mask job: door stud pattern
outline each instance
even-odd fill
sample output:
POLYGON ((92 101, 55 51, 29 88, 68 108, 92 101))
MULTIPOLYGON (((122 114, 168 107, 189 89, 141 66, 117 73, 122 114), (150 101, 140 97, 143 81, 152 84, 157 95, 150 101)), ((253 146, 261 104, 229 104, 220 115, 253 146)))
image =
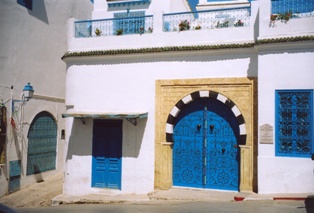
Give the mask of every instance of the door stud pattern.
POLYGON ((177 117, 174 123, 174 130, 173 137, 174 141, 173 150, 173 185, 180 186, 233 190, 238 190, 239 184, 239 152, 237 139, 239 138, 240 132, 237 120, 230 109, 217 100, 209 98, 201 98, 185 106, 177 117))

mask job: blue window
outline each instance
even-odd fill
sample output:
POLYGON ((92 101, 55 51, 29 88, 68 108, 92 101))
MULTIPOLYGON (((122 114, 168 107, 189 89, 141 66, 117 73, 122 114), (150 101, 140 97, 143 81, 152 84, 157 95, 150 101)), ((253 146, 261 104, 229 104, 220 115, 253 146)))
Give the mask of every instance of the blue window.
POLYGON ((17 0, 17 3, 25 7, 30 10, 32 10, 33 0, 17 0))
POLYGON ((313 150, 313 97, 313 90, 276 90, 276 132, 276 156, 302 157, 311 157, 313 150))
POLYGON ((294 13, 305 13, 314 11, 314 0, 271 0, 272 12, 272 14, 285 13, 290 11, 294 13))
POLYGON ((143 29, 145 29, 145 11, 131 12, 127 11, 129 12, 115 13, 114 16, 115 19, 114 24, 114 34, 118 34, 116 35, 123 34, 140 34, 143 29))

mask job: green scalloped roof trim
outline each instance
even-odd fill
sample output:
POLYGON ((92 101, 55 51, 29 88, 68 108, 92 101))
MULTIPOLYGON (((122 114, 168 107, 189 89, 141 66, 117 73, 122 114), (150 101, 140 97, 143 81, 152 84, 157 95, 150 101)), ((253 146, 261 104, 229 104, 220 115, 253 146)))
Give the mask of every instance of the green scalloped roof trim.
POLYGON ((294 42, 303 41, 313 41, 314 39, 314 35, 309 35, 305 36, 291 37, 276 38, 266 39, 258 40, 254 43, 257 45, 265 44, 280 43, 294 42))
POLYGON ((230 44, 208 45, 186 46, 181 46, 159 47, 148 48, 132 49, 105 50, 86 51, 82 52, 67 52, 62 56, 62 60, 66 58, 73 57, 103 56, 123 55, 134 54, 156 53, 169 52, 178 52, 191 51, 214 50, 231 49, 246 48, 250 48, 256 45, 279 43, 295 42, 302 41, 314 41, 314 36, 309 36, 289 37, 281 38, 277 38, 257 40, 256 42, 246 43, 230 44))

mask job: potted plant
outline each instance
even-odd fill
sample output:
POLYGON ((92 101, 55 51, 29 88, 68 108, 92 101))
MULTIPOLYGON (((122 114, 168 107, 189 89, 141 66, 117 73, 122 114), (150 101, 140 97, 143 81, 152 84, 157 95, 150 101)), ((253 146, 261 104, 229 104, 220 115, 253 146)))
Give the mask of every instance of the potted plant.
POLYGON ((139 31, 141 36, 143 33, 144 35, 145 29, 144 27, 140 27, 139 31))
POLYGON ((102 32, 99 28, 96 28, 95 31, 96 36, 100 36, 102 32))
POLYGON ((292 11, 288 11, 284 13, 279 13, 278 16, 278 20, 279 18, 282 22, 286 22, 285 23, 289 21, 292 16, 292 11))
POLYGON ((235 27, 242 26, 244 26, 244 23, 240 20, 239 20, 235 23, 237 24, 234 24, 235 27))
POLYGON ((195 28, 195 30, 200 30, 201 28, 202 27, 198 24, 195 28))
POLYGON ((189 30, 190 28, 190 23, 186 20, 182 21, 179 23, 179 31, 189 30))
POLYGON ((119 29, 117 30, 116 31, 116 35, 118 35, 118 36, 123 34, 123 29, 119 29))

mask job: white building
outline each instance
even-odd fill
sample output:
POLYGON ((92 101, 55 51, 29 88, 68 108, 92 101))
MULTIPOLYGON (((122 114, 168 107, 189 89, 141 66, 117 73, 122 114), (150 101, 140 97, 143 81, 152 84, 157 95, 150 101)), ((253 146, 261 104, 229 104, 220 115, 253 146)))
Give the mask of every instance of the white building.
POLYGON ((198 1, 172 0, 154 1, 144 0, 106 1, 94 0, 93 20, 85 21, 71 19, 68 23, 68 50, 62 59, 67 63, 66 92, 67 113, 62 116, 66 118, 67 142, 64 193, 73 195, 95 193, 148 193, 156 188, 165 189, 176 186, 244 191, 253 191, 264 194, 271 193, 314 193, 313 160, 313 102, 314 32, 313 1, 298 1, 297 7, 284 0, 276 1, 198 1))
MULTIPOLYGON (((269 1, 248 1, 244 0, 226 1, 198 0, 94 0, 94 8, 90 19, 88 13, 91 3, 82 0, 77 3, 57 3, 69 10, 53 14, 59 19, 60 34, 52 27, 47 28, 52 32, 43 31, 42 42, 46 45, 44 35, 51 36, 52 41, 63 41, 62 45, 56 46, 54 55, 37 45, 30 50, 38 54, 33 60, 17 61, 13 56, 5 65, 19 64, 19 71, 10 75, 10 69, 6 69, 6 80, 0 84, 9 86, 17 83, 16 78, 23 78, 22 69, 30 62, 30 80, 35 90, 34 98, 24 106, 23 132, 26 148, 29 140, 25 140, 35 116, 42 111, 49 112, 58 123, 57 153, 64 153, 64 184, 64 194, 79 195, 96 193, 103 194, 146 194, 156 189, 168 189, 172 187, 183 187, 256 192, 263 194, 274 193, 314 193, 313 154, 314 150, 313 131, 314 3, 310 0, 297 0, 298 4, 292 5, 287 0, 269 1), (65 95, 65 112, 62 108, 63 91, 61 80, 65 77, 56 75, 55 70, 66 70, 65 95), (40 66, 37 59, 45 53, 54 61, 51 66, 47 64, 40 66), (62 37, 62 21, 67 19, 67 48, 62 37), (61 114, 65 119, 65 140, 61 140, 62 121, 61 114), (47 96, 57 98, 42 99, 47 96), (39 82, 37 73, 41 73, 39 82)), ((21 160, 21 183, 32 183, 38 175, 26 175, 28 152, 24 151, 21 157, 13 156, 14 149, 7 151, 7 156, 11 156, 8 162, 21 160)), ((51 20, 40 13, 36 16, 25 9, 24 16, 30 19, 51 20)), ((6 180, 9 168, 2 165, 1 183, 9 184, 6 180)), ((57 164, 56 170, 40 173, 47 176, 63 171, 62 163, 57 164)), ((59 8, 45 0, 43 9, 59 8)), ((39 41, 35 32, 26 36, 39 41)), ((4 100, 10 97, 1 86, 1 95, 6 94, 4 100)), ((40 25, 46 26, 48 21, 40 21, 40 25)))
POLYGON ((6 113, 1 113, 0 144, 0 196, 13 192, 28 185, 45 180, 50 177, 60 174, 64 171, 64 148, 65 122, 61 115, 65 110, 65 74, 66 64, 60 59, 66 50, 66 21, 73 16, 83 19, 89 19, 94 5, 88 0, 59 1, 5 0, 1 1, 0 14, 0 98, 1 110, 6 108, 6 113), (25 103, 15 101, 24 99, 21 95, 23 88, 29 81, 35 91, 32 99, 25 103), (11 110, 12 98, 14 102, 14 109, 11 110))
POLYGON ((189 187, 256 192, 263 194, 274 193, 314 193, 313 155, 314 149, 313 132, 314 2, 299 0, 296 7, 289 1, 237 1, 135 0, 107 1, 95 0, 92 20, 83 20, 70 19, 68 23, 68 49, 63 58, 67 65, 66 88, 66 102, 67 112, 62 115, 66 118, 66 156, 64 193, 71 195, 116 193, 135 194, 149 193, 155 189, 168 189, 172 187, 189 187))

